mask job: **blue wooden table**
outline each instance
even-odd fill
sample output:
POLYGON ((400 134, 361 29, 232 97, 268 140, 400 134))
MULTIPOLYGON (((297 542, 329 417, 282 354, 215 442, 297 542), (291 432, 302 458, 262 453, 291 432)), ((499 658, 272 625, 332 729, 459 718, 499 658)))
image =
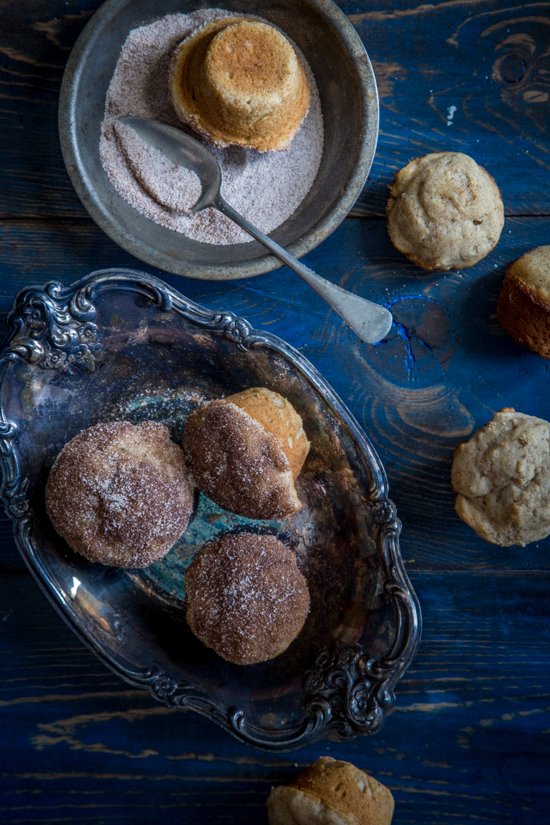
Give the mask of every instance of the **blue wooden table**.
POLYGON ((1 133, 0 184, 0 321, 3 327, 16 289, 54 277, 66 283, 105 266, 132 266, 153 272, 194 300, 214 308, 231 309, 257 326, 279 334, 309 358, 338 392, 371 437, 388 471, 391 494, 403 522, 402 553, 423 609, 424 634, 416 659, 397 689, 397 704, 380 734, 344 743, 329 740, 287 756, 270 756, 246 747, 198 715, 170 710, 117 679, 83 647, 43 596, 18 557, 7 518, 0 519, 0 823, 155 823, 169 817, 172 823, 266 823, 265 801, 271 786, 288 780, 323 753, 352 761, 388 785, 396 799, 395 823, 550 823, 550 538, 527 547, 497 548, 479 539, 455 516, 449 476, 454 446, 504 406, 550 418, 549 363, 515 344, 495 322, 495 307, 506 264, 533 247, 550 242, 550 2, 455 0, 421 4, 416 0, 339 0, 372 57, 381 95, 381 134, 372 174, 348 220, 306 260, 316 271, 350 290, 389 304, 397 321, 388 340, 373 348, 359 343, 320 299, 286 269, 250 280, 225 284, 191 281, 150 269, 119 249, 90 221, 71 188, 60 154, 56 124, 58 89, 69 50, 100 0, 4 0, 0 3, 1 133), (507 215, 502 237, 494 252, 473 268, 455 273, 427 273, 408 263, 390 244, 383 215, 392 175, 412 157, 440 149, 467 152, 489 170, 501 188, 507 215))

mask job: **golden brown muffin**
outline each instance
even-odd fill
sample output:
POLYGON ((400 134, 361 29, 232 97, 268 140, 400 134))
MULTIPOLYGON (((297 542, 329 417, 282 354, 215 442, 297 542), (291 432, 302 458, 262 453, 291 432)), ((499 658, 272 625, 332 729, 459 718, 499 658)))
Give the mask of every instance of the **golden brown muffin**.
POLYGON ((494 415, 490 422, 479 430, 466 442, 459 445, 455 451, 451 474, 452 489, 456 495, 455 508, 458 515, 488 542, 502 546, 525 545, 550 535, 550 422, 506 408, 494 415))
POLYGON ((301 418, 289 401, 279 394, 265 388, 251 388, 245 391, 228 396, 225 401, 232 403, 241 408, 262 425, 266 431, 272 433, 277 439, 289 462, 294 482, 299 475, 309 451, 310 445, 304 430, 301 418))
POLYGON ((322 757, 304 771, 288 786, 281 786, 273 788, 267 802, 269 825, 390 825, 393 816, 394 800, 391 792, 374 778, 347 762, 337 761, 329 757, 322 757))
POLYGON ((262 662, 280 655, 299 634, 309 612, 310 600, 306 581, 297 566, 294 554, 273 536, 242 533, 226 536, 205 546, 187 569, 185 577, 187 612, 187 621, 192 631, 202 642, 228 661, 243 665, 262 662))
POLYGON ((504 210, 500 192, 493 178, 468 155, 451 152, 440 152, 426 155, 412 160, 396 174, 390 189, 390 198, 386 210, 388 230, 392 243, 412 261, 426 270, 444 270, 465 268, 474 265, 488 254, 497 245, 504 222, 504 210))
POLYGON ((83 431, 65 445, 52 467, 45 490, 46 508, 55 529, 67 542, 72 549, 94 562, 128 568, 142 568, 163 557, 187 527, 193 509, 193 492, 184 454, 181 448, 171 441, 168 428, 152 421, 137 425, 124 421, 99 424, 83 431))
POLYGON ((499 299, 496 312, 497 320, 514 340, 545 358, 550 359, 550 246, 541 246, 530 251, 508 266, 499 299))
POLYGON ((183 435, 183 444, 192 461, 194 477, 199 488, 221 507, 248 518, 263 519, 284 518, 301 508, 294 484, 309 450, 309 443, 303 429, 301 418, 289 402, 280 395, 264 388, 252 388, 243 392, 200 405, 189 416, 183 435))
POLYGON ((294 49, 280 31, 258 20, 240 17, 227 17, 212 21, 198 29, 181 43, 174 55, 169 74, 170 95, 178 117, 219 146, 234 144, 262 151, 287 149, 309 109, 310 90, 304 69, 294 49))

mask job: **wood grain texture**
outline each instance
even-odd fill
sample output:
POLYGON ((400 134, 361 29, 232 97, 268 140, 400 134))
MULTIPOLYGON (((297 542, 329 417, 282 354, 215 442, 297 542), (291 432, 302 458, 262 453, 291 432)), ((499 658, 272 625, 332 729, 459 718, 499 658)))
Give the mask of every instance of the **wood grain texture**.
POLYGON ((322 753, 353 761, 389 786, 396 797, 395 825, 463 825, 474 822, 522 825, 550 820, 550 539, 522 548, 496 548, 480 540, 456 517, 448 478, 453 447, 504 405, 548 418, 548 361, 522 349, 496 323, 494 312, 506 264, 550 238, 550 63, 550 3, 545 0, 338 0, 367 46, 378 79, 381 107, 381 135, 372 173, 350 219, 305 260, 322 275, 354 292, 390 305, 396 322, 387 340, 374 347, 363 345, 318 298, 286 268, 259 278, 225 284, 191 281, 154 270, 126 254, 94 226, 76 198, 64 168, 57 138, 57 98, 65 61, 76 38, 100 0, 0 0, 0 335, 16 289, 53 278, 68 284, 94 269, 127 265, 156 274, 200 304, 241 314, 255 326, 279 334, 311 360, 345 401, 374 443, 387 469, 391 493, 403 523, 401 548, 424 611, 424 636, 416 659, 397 689, 397 704, 380 734, 344 743, 325 741, 291 755, 271 756, 247 748, 196 714, 171 711, 112 675, 72 634, 32 580, 15 548, 8 519, 0 516, 0 823, 65 823, 149 825, 162 819, 188 825, 266 823, 265 801, 272 785, 289 780, 322 753), (392 176, 413 156, 447 149, 467 152, 490 171, 501 188, 508 217, 498 248, 475 267, 458 273, 426 273, 411 265, 390 243, 382 217, 392 176))
MULTIPOLYGON (((381 107, 380 142, 371 175, 352 214, 384 215, 388 187, 396 171, 417 155, 444 150, 467 152, 488 169, 502 189, 507 215, 550 215, 550 193, 545 182, 550 168, 550 156, 546 136, 550 127, 550 58, 545 50, 550 32, 550 3, 539 0, 531 3, 512 0, 460 0, 431 4, 377 0, 376 4, 342 0, 339 4, 359 32, 372 59, 379 86, 381 107)), ((0 139, 5 147, 0 194, 0 217, 77 217, 85 214, 65 173, 57 135, 57 100, 63 69, 74 40, 98 5, 100 0, 27 0, 21 10, 15 0, 3 0, 0 14, 12 24, 0 28, 0 139)))
POLYGON ((144 692, 125 686, 84 649, 25 574, 15 573, 0 580, 1 653, 0 728, 2 739, 0 814, 3 823, 81 822, 96 825, 125 822, 147 825, 167 816, 175 823, 241 823, 244 818, 253 825, 266 823, 265 801, 272 785, 288 781, 321 753, 350 760, 389 786, 397 801, 394 822, 429 825, 478 821, 510 824, 544 822, 550 798, 548 771, 550 755, 550 660, 543 650, 550 640, 549 574, 525 575, 485 573, 416 573, 413 578, 424 609, 425 631, 419 653, 398 691, 397 704, 379 735, 346 743, 324 742, 291 755, 272 756, 252 751, 195 714, 168 710, 144 692))
POLYGON ((383 214, 387 187, 395 174, 412 157, 435 151, 455 151, 468 153, 491 173, 501 189, 507 214, 549 214, 545 191, 550 167, 550 154, 547 137, 550 127, 550 57, 546 48, 550 35, 550 3, 537 1, 479 2, 475 0, 453 0, 436 3, 380 1, 375 4, 347 3, 342 5, 361 36, 372 59, 379 85, 381 108, 381 135, 375 165, 355 210, 363 214, 383 214))

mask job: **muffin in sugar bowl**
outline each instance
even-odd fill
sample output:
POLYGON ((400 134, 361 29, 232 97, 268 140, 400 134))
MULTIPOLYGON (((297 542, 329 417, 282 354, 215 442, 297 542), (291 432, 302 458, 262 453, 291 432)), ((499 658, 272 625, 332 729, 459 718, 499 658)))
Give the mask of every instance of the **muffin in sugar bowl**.
POLYGON ((268 235, 296 211, 314 183, 323 157, 324 130, 320 99, 311 69, 282 32, 261 19, 232 15, 217 9, 202 9, 189 14, 173 14, 131 31, 126 39, 109 86, 101 129, 100 158, 111 184, 132 207, 159 226, 179 232, 196 242, 218 246, 252 242, 252 237, 223 214, 212 209, 194 213, 190 211, 202 190, 195 174, 172 163, 142 141, 120 118, 125 115, 142 116, 182 129, 192 129, 194 138, 206 143, 219 162, 223 172, 222 197, 241 214, 268 235))
POLYGON ((310 88, 304 69, 293 47, 280 31, 262 21, 235 17, 213 21, 200 28, 180 44, 174 55, 170 71, 170 91, 174 108, 180 119, 220 146, 237 145, 256 149, 261 152, 287 149, 308 111, 310 102, 310 88))

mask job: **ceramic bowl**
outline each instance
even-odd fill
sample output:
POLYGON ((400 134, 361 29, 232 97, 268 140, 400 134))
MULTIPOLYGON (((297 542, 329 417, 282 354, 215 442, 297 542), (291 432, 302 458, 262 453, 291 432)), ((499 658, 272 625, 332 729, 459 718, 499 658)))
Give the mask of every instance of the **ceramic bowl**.
POLYGON ((412 659, 420 636, 420 608, 402 563, 399 548, 400 522, 388 497, 386 475, 373 446, 335 393, 306 359, 274 335, 252 329, 246 320, 198 306, 154 277, 126 270, 97 272, 69 287, 53 282, 42 287, 27 287, 18 294, 10 320, 10 333, 0 357, 0 466, 3 476, 2 497, 22 556, 42 588, 77 635, 116 673, 169 706, 192 709, 206 715, 242 741, 270 751, 300 748, 327 734, 343 737, 378 732, 394 702, 394 688, 412 659), (240 391, 251 386, 265 386, 286 396, 301 415, 312 447, 296 485, 303 508, 285 521, 252 521, 222 510, 200 493, 188 528, 164 559, 143 570, 128 570, 91 563, 76 553, 55 533, 44 509, 44 490, 50 467, 65 443, 83 429, 104 420, 155 420, 165 423, 178 443, 188 414, 200 401, 240 391), (296 553, 297 563, 308 580, 312 608, 302 632, 283 654, 262 664, 241 666, 226 662, 195 639, 185 620, 185 570, 204 543, 224 534, 242 531, 274 534, 296 553))
MULTIPOLYGON (((118 244, 141 260, 166 271, 199 279, 230 280, 254 276, 280 267, 281 263, 256 241, 226 246, 199 243, 153 222, 131 207, 112 186, 100 162, 99 151, 100 130, 108 87, 122 47, 129 32, 134 28, 173 13, 189 13, 197 9, 196 0, 107 0, 88 22, 72 50, 63 78, 59 107, 59 130, 63 155, 70 178, 83 204, 96 223, 118 244)), ((361 40, 345 16, 331 0, 224 0, 222 7, 230 12, 257 15, 275 24, 293 40, 304 54, 314 74, 320 95, 324 121, 325 141, 320 169, 311 189, 294 214, 272 233, 272 237, 299 258, 317 246, 339 225, 354 204, 368 176, 374 156, 378 134, 379 109, 376 83, 370 62, 361 40)))

